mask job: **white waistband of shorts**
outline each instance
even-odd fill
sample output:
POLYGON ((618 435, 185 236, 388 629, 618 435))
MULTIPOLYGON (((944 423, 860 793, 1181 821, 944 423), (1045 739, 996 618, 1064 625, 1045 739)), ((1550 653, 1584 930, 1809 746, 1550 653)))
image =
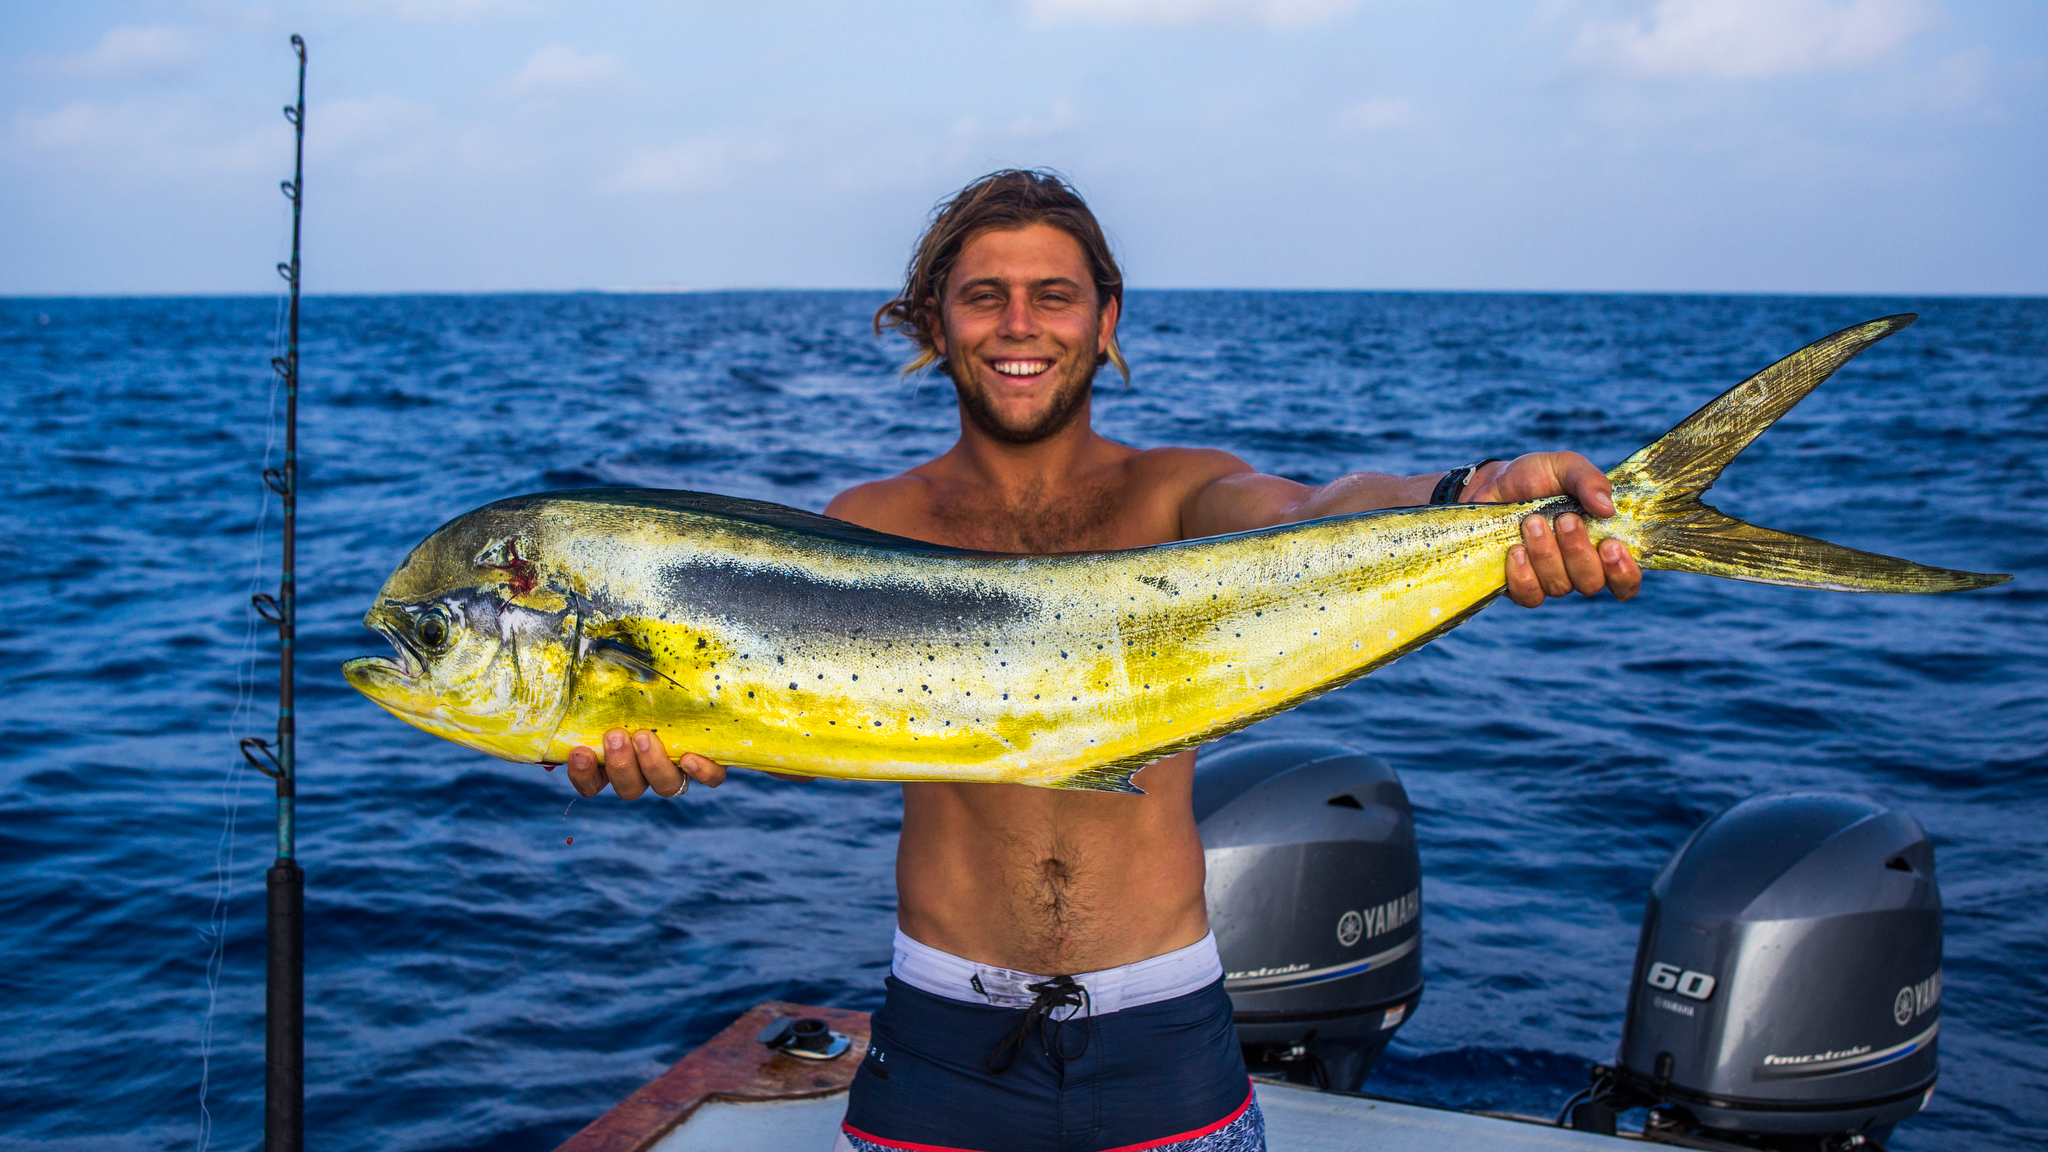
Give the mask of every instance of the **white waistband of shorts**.
MULTIPOLYGON (((1161 955, 1114 968, 1072 975, 1073 981, 1087 989, 1090 1015, 1103 1015, 1181 996, 1198 990, 1222 978, 1223 971, 1213 932, 1193 944, 1161 955)), ((1028 1008, 1036 996, 1027 985, 1047 981, 1050 977, 981 964, 938 950, 908 937, 899 927, 895 932, 892 974, 903 982, 931 994, 960 1001, 1009 1008, 1028 1008)), ((1053 1013, 1056 1019, 1072 1015, 1076 1009, 1053 1013)))

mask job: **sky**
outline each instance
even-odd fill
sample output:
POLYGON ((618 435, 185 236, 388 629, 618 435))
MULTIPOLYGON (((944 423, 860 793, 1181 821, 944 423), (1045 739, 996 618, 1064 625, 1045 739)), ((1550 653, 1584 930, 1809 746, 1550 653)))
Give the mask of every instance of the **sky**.
POLYGON ((272 293, 288 240, 292 131, 279 112, 296 83, 289 33, 308 39, 305 280, 309 292, 891 287, 934 203, 979 174, 1003 166, 1051 166, 1069 175, 1106 223, 1133 287, 2048 295, 2048 4, 2025 0, 969 0, 880 4, 791 0, 321 0, 253 5, 226 0, 9 0, 0 11, 0 295, 272 293))

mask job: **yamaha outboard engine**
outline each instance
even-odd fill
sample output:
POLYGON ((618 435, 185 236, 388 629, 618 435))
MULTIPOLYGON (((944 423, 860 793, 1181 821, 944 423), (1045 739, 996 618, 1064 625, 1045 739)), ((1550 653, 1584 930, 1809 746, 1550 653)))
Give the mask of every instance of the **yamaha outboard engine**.
POLYGON ((1694 1147, 1844 1148, 1873 1146, 1924 1105, 1936 1081, 1943 917, 1930 840, 1915 819, 1860 796, 1822 791, 1755 796, 1720 813, 1695 832, 1654 880, 1643 924, 1619 1057, 1614 1068, 1596 1068, 1593 1098, 1573 1111, 1572 1126, 1612 1132, 1615 1110, 1654 1103, 1644 1136, 1694 1147))
POLYGON ((1421 997, 1420 868, 1411 813, 1404 789, 1391 766, 1341 743, 1311 739, 1246 743, 1201 755, 1196 766, 1192 796, 1207 863, 1207 902, 1247 1063, 1256 1072, 1346 1090, 1355 1089, 1421 997))

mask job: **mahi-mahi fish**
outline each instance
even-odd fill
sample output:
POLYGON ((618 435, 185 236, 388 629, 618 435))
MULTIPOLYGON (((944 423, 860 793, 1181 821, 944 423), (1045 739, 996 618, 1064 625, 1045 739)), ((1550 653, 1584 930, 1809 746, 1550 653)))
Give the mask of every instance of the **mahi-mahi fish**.
MULTIPOLYGON (((690 750, 724 764, 795 774, 884 781, 1001 782, 1128 793, 1137 769, 1333 690, 1463 624, 1504 590, 1504 558, 1527 516, 1583 512, 1572 498, 1382 510, 1128 550, 1034 556, 963 551, 897 537, 778 505, 688 492, 589 488, 506 499, 455 518, 416 547, 387 581, 364 623, 391 640, 397 656, 354 659, 344 667, 349 682, 404 722, 509 761, 556 764, 614 727, 653 729, 673 756, 690 750)), ((1848 359, 1916 318, 1908 313, 1862 323, 1810 344, 1731 389, 1610 471, 1616 515, 1587 521, 1592 539, 1619 538, 1646 567, 1837 591, 1935 593, 1987 587, 2010 577, 1939 569, 1750 525, 1700 501, 1728 461, 1848 359)))

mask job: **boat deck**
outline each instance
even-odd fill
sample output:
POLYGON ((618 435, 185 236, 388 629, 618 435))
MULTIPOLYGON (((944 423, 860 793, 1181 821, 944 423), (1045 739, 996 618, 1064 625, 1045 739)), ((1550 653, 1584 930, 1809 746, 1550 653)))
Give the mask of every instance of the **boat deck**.
MULTIPOLYGON (((739 1152, 831 1149, 843 1114, 845 1091, 866 1050, 867 1014, 770 1002, 758 1006, 561 1146, 556 1152, 739 1152), (768 1050, 755 1040, 762 1027, 780 1015, 820 1017, 855 1041, 847 1054, 828 1062, 804 1061, 768 1050)), ((1269 1152, 1448 1152, 1478 1148, 1501 1152, 1547 1152, 1554 1149, 1615 1149, 1617 1138, 1565 1130, 1546 1124, 1441 1109, 1262 1080, 1255 1087, 1267 1122, 1269 1152)))

